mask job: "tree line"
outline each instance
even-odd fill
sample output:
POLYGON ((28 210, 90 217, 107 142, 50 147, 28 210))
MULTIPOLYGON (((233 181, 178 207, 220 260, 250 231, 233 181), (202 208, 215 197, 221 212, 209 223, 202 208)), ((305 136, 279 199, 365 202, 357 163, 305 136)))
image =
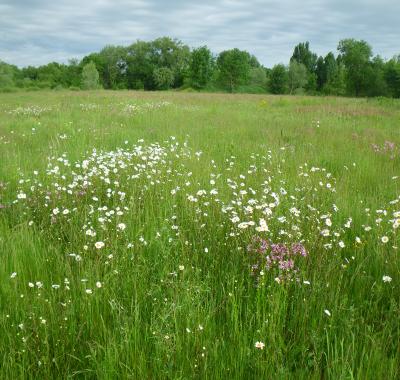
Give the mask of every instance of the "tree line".
POLYGON ((179 40, 165 37, 149 41, 139 40, 128 46, 106 46, 100 52, 88 54, 82 60, 72 59, 66 65, 55 62, 37 67, 30 66, 22 68, 0 61, 0 90, 5 92, 20 88, 31 90, 46 88, 57 89, 95 89, 99 88, 110 89, 161 90, 176 89, 204 91, 218 91, 254 93, 329 95, 370 97, 375 96, 400 97, 400 54, 388 60, 373 55, 371 46, 363 40, 344 39, 339 42, 336 56, 332 51, 323 57, 311 51, 309 42, 299 43, 295 48, 288 64, 278 64, 269 69, 261 65, 257 58, 246 51, 235 49, 226 50, 216 55, 206 46, 191 49, 179 40))

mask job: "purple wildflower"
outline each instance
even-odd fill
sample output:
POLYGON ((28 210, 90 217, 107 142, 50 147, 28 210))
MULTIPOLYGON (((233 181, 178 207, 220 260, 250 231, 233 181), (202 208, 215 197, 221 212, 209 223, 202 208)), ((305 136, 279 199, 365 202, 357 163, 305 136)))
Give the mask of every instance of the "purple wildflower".
POLYGON ((307 252, 305 248, 302 243, 294 243, 291 248, 292 252, 294 255, 298 254, 304 257, 308 256, 307 255, 307 252))
POLYGON ((295 265, 295 257, 306 257, 308 254, 306 249, 302 243, 298 242, 290 245, 283 243, 273 243, 257 236, 252 239, 252 243, 248 245, 248 251, 253 261, 251 264, 251 273, 255 278, 258 285, 262 283, 261 278, 258 272, 260 268, 268 272, 273 272, 278 284, 286 281, 291 281, 294 279, 298 279, 298 274, 299 272, 295 265))

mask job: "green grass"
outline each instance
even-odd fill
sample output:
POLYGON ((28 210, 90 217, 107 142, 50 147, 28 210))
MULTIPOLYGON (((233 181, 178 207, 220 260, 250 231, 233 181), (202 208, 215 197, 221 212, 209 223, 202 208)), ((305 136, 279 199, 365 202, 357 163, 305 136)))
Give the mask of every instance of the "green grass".
POLYGON ((0 333, 0 379, 59 379, 69 378, 102 379, 394 379, 400 377, 400 282, 399 235, 394 221, 399 210, 400 128, 400 102, 392 100, 154 92, 39 92, 0 94, 0 333), (248 252, 255 236, 288 246, 301 241, 309 253, 306 257, 294 257, 298 272, 289 281, 276 266, 252 276, 251 264, 260 263, 261 255, 248 252), (255 225, 242 229, 232 220, 237 215, 241 222, 255 221, 255 225), (269 232, 255 230, 260 218, 266 218, 269 232), (84 159, 90 160, 89 169, 81 168, 84 159), (263 351, 255 347, 256 341, 265 343, 263 351), (106 243, 102 249, 94 248, 97 241, 106 243), (85 233, 89 228, 98 234, 92 237, 85 233), (392 282, 383 282, 383 276, 391 276, 392 282), (331 232, 325 238, 322 233, 325 228, 331 232), (344 225, 351 218, 350 228, 344 225), (278 194, 279 202, 271 194, 278 194))

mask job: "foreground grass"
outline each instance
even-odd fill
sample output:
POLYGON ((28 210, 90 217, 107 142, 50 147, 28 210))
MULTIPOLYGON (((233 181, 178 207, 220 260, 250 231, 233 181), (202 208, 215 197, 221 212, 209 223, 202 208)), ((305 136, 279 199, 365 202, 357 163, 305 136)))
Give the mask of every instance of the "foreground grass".
POLYGON ((399 315, 400 309, 398 236, 399 184, 400 102, 385 100, 202 94, 111 92, 45 92, 0 95, 0 279, 1 378, 177 378, 370 379, 399 377, 399 315), (297 273, 289 281, 278 268, 250 270, 256 259, 248 250, 256 236, 280 245, 302 242, 309 254, 296 259, 297 273), (256 230, 260 217, 267 219, 268 231, 256 230), (256 226, 240 226, 235 217, 242 222, 254 221, 256 226), (263 350, 255 347, 256 341, 266 344, 263 350), (95 242, 104 242, 104 247, 96 248, 95 242))

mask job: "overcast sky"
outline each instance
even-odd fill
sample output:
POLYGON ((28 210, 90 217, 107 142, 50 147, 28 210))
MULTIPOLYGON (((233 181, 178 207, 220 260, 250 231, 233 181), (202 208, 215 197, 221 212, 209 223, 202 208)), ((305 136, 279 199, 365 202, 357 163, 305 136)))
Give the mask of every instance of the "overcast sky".
POLYGON ((127 45, 138 39, 149 40, 162 36, 168 36, 180 39, 191 47, 207 44, 214 53, 236 47, 249 51, 268 67, 280 62, 287 63, 297 42, 310 41, 311 49, 319 54, 325 54, 329 51, 335 51, 339 39, 351 37, 368 41, 373 46, 373 52, 387 58, 400 53, 400 0, 190 0, 8 0, 0 0, 0 60, 20 66, 45 64, 52 61, 66 62, 71 58, 81 58, 88 53, 98 51, 107 44, 127 45))

